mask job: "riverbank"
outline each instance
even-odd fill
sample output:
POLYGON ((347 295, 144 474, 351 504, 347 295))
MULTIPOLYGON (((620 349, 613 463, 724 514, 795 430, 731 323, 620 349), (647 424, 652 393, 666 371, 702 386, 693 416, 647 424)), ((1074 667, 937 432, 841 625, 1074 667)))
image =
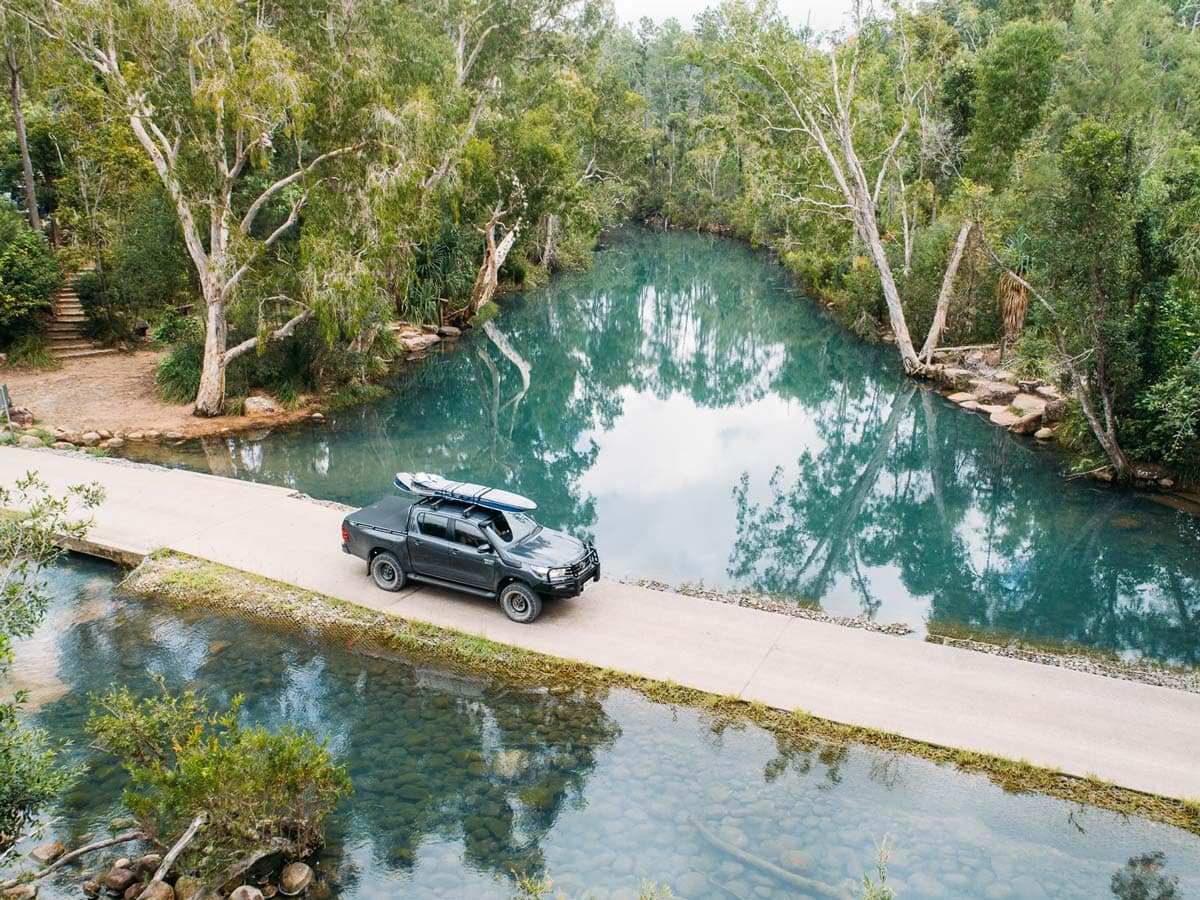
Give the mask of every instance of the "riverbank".
POLYGON ((72 454, 10 448, 0 451, 0 478, 9 481, 33 469, 57 492, 82 481, 100 482, 108 493, 89 536, 92 553, 119 552, 146 555, 161 547, 175 550, 356 606, 377 617, 397 616, 500 644, 782 710, 804 709, 806 714, 969 754, 1027 760, 1030 765, 1176 799, 1200 797, 1194 749, 1200 742, 1200 695, 916 641, 606 581, 590 587, 582 598, 550 605, 535 627, 511 623, 492 602, 423 587, 389 595, 374 588, 359 561, 339 552, 337 536, 343 509, 307 500, 286 488, 72 454))
POLYGON ((394 652, 473 675, 506 680, 525 689, 534 684, 555 692, 617 687, 633 689, 651 701, 703 710, 730 724, 752 723, 797 746, 812 748, 814 741, 843 747, 855 744, 917 757, 985 776, 1008 791, 1029 791, 1166 823, 1200 835, 1200 803, 1172 799, 1124 789, 1095 777, 1076 777, 1018 760, 912 740, 889 732, 843 724, 798 710, 787 711, 731 695, 714 693, 497 642, 468 633, 411 620, 389 611, 379 615, 359 606, 192 557, 161 552, 149 557, 124 580, 121 588, 143 599, 163 599, 185 608, 212 607, 278 626, 319 628, 325 634, 369 654, 394 652))

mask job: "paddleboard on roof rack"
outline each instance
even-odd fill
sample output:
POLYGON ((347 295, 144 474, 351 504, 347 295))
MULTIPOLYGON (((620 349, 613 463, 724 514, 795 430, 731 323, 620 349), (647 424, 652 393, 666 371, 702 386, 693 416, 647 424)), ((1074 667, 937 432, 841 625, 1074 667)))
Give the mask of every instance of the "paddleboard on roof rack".
POLYGON ((397 472, 394 481, 395 486, 403 491, 419 495, 471 503, 483 507, 508 512, 527 512, 536 509, 536 503, 529 499, 511 492, 472 483, 451 481, 440 476, 428 473, 397 472))

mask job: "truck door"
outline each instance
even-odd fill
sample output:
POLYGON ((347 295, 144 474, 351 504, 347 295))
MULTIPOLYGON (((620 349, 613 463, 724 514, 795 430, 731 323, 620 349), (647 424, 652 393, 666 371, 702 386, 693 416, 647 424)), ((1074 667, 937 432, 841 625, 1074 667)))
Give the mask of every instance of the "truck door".
POLYGON ((430 512, 421 511, 416 516, 416 530, 409 530, 408 543, 411 563, 414 573, 444 579, 453 578, 452 554, 458 552, 458 547, 454 544, 450 521, 446 516, 430 512))
POLYGON ((495 587, 496 554, 481 530, 473 523, 455 518, 454 523, 456 550, 452 558, 457 571, 456 580, 470 586, 489 590, 495 587), (485 552, 480 552, 480 547, 487 548, 485 552))

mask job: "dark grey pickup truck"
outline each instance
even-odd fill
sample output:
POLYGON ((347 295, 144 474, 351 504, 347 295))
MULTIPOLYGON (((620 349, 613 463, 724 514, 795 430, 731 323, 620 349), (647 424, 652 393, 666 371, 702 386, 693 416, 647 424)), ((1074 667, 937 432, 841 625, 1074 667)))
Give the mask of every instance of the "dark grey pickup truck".
POLYGON ((343 551, 366 560, 377 587, 398 592, 409 580, 445 587, 499 600, 505 615, 519 623, 533 622, 541 612, 543 598, 569 598, 581 593, 587 580, 600 580, 600 560, 594 547, 566 534, 539 525, 523 513, 491 509, 464 501, 425 497, 390 496, 346 516, 341 529, 343 551))

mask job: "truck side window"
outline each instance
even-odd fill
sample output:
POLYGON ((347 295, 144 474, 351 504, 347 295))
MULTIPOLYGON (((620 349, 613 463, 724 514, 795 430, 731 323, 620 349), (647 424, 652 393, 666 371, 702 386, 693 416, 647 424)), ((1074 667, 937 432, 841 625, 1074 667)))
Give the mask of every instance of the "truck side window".
POLYGON ((456 521, 455 526, 455 533, 457 542, 473 548, 477 548, 486 544, 487 542, 482 532, 472 523, 461 521, 456 521))
POLYGON ((421 533, 427 536, 440 538, 446 540, 451 540, 449 522, 446 517, 425 513, 418 515, 418 524, 421 533))

